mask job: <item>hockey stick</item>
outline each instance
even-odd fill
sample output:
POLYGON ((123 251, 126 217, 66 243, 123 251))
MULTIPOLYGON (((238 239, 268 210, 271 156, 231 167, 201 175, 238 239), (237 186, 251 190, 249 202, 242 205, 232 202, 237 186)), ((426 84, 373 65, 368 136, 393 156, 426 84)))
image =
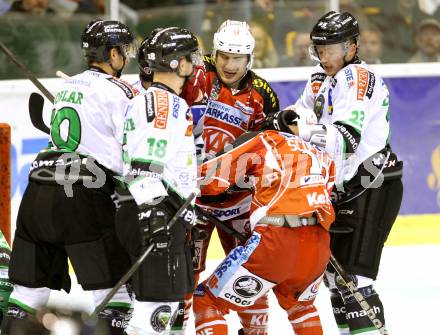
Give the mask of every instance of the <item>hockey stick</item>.
POLYGON ((375 313, 372 307, 368 303, 365 299, 361 292, 358 291, 355 284, 353 282, 349 277, 346 272, 341 265, 331 253, 329 262, 340 276, 343 280, 344 284, 350 291, 353 296, 359 304, 362 309, 366 314, 369 318, 372 323, 382 335, 389 335, 389 333, 382 322, 377 318, 375 313))
POLYGON ((30 95, 29 102, 29 113, 31 121, 34 127, 43 132, 47 134, 50 134, 50 130, 48 126, 44 123, 43 117, 43 113, 44 99, 40 94, 34 92, 30 95))
POLYGON ((217 218, 210 214, 206 212, 206 210, 196 204, 195 207, 196 212, 196 216, 202 220, 200 221, 207 221, 213 224, 218 228, 222 230, 226 233, 235 237, 241 241, 246 241, 247 237, 233 228, 227 225, 217 218))
MULTIPOLYGON (((96 317, 104 308, 111 299, 116 293, 122 285, 124 285, 139 267, 147 256, 148 256, 154 247, 154 243, 151 243, 148 247, 143 253, 133 264, 127 272, 118 282, 112 289, 98 306, 97 306, 92 314, 92 317, 96 317)), ((179 217, 183 212, 190 204, 193 200, 198 194, 196 191, 191 193, 182 205, 173 216, 168 223, 168 229, 171 229, 179 217)))
MULTIPOLYGON (((43 112, 44 100, 42 96, 37 93, 32 93, 29 100, 29 112, 32 124, 34 125, 34 127, 43 132, 50 135, 50 130, 48 126, 44 123, 43 116, 43 112)), ((71 78, 61 71, 57 69, 56 74, 57 76, 63 79, 71 78)))
MULTIPOLYGON (((344 282, 344 284, 350 291, 362 309, 367 315, 373 324, 378 330, 382 335, 389 335, 389 333, 386 329, 383 323, 377 318, 375 313, 372 307, 368 303, 365 299, 361 292, 359 292, 355 285, 341 265, 336 259, 332 253, 330 256, 329 263, 333 266, 344 282)), ((204 210, 196 205, 196 211, 197 215, 210 222, 220 229, 244 242, 247 238, 242 234, 233 228, 228 226, 221 221, 215 217, 209 214, 204 210)))
POLYGON ((54 101, 54 97, 45 87, 35 76, 29 69, 28 67, 23 64, 9 48, 0 41, 0 48, 11 60, 18 68, 20 68, 36 87, 46 96, 49 101, 53 103, 54 101))

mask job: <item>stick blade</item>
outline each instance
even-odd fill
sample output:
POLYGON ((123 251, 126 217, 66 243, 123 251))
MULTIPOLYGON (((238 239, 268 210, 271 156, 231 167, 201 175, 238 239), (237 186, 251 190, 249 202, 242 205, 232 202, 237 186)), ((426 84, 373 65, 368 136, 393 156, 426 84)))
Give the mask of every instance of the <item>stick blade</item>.
POLYGON ((48 126, 44 123, 43 117, 43 113, 44 99, 40 94, 34 92, 30 95, 29 102, 29 113, 31 121, 34 127, 43 132, 47 134, 50 134, 50 130, 48 126))

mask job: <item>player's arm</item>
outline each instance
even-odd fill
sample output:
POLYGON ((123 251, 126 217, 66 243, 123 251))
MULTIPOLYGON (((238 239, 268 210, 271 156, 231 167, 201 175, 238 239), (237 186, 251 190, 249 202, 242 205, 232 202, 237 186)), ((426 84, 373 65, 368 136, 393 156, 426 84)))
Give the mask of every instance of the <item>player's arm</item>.
MULTIPOLYGON (((165 179, 165 170, 171 159, 175 160, 173 166, 177 174, 193 173, 187 178, 195 180, 195 165, 189 164, 187 160, 181 163, 187 151, 194 155, 194 144, 190 145, 192 137, 192 133, 188 137, 189 141, 185 141, 185 135, 190 129, 182 126, 177 129, 169 129, 166 125, 154 123, 159 119, 148 113, 148 106, 155 106, 155 104, 148 104, 148 99, 154 99, 154 94, 148 91, 145 96, 137 99, 128 110, 126 114, 125 141, 124 145, 126 154, 125 161, 128 166, 126 170, 126 180, 130 191, 139 208, 138 217, 140 228, 145 246, 154 243, 156 250, 168 248, 170 240, 170 232, 167 228, 167 224, 178 208, 174 196, 180 196, 165 179)), ((188 208, 181 214, 181 221, 189 227, 196 220, 192 209, 188 208)), ((187 120, 187 125, 192 126, 191 121, 187 120)), ((188 180, 188 188, 193 185, 188 180)), ((179 115, 185 114, 181 109, 179 115)))
POLYGON ((258 106, 255 107, 256 113, 252 130, 257 130, 268 116, 277 112, 280 110, 279 101, 276 93, 269 84, 266 80, 258 76, 254 73, 252 73, 252 89, 256 92, 257 96, 253 98, 257 100, 257 106, 259 103, 262 108, 258 109, 258 106))

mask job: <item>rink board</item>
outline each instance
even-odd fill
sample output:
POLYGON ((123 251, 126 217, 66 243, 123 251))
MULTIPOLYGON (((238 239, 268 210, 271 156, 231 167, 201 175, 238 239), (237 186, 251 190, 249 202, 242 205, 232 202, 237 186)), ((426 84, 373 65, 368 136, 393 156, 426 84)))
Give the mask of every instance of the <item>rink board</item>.
MULTIPOLYGON (((391 94, 391 114, 392 128, 391 141, 394 149, 404 162, 404 181, 405 193, 400 213, 402 216, 395 225, 388 241, 389 245, 429 243, 440 243, 440 235, 437 226, 440 226, 440 140, 440 116, 438 100, 440 93, 440 73, 435 73, 435 68, 427 64, 422 72, 415 73, 416 66, 402 65, 402 75, 398 76, 398 68, 394 67, 388 73, 389 67, 378 67, 379 73, 383 73, 391 94), (437 215, 421 215, 428 213, 437 215)), ((15 226, 15 220, 20 200, 27 183, 27 177, 30 163, 38 151, 47 144, 48 136, 33 128, 28 117, 28 98, 30 93, 38 90, 27 80, 11 80, 9 81, 0 81, 0 95, 1 107, 0 122, 10 123, 12 130, 11 170, 12 174, 11 194, 12 202, 12 232, 15 226)), ((311 68, 258 70, 259 74, 268 79, 272 86, 279 96, 281 107, 285 107, 295 101, 301 93, 311 68)), ((55 92, 62 81, 61 79, 43 79, 42 81, 51 92, 55 92)), ((44 110, 45 120, 50 120, 51 104, 46 100, 44 110)), ((135 81, 136 75, 125 76, 126 81, 135 81)))

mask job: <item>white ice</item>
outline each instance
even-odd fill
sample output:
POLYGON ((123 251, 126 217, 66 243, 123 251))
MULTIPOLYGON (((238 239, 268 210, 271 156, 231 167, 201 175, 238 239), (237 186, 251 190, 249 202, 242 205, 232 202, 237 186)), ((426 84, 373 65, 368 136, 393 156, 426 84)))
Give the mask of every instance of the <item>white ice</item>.
MULTIPOLYGON (((379 293, 384 304, 388 332, 393 335, 439 334, 440 302, 440 245, 424 245, 422 246, 387 247, 384 250, 378 279, 376 285, 376 289, 379 293)), ((90 293, 84 293, 76 283, 70 296, 60 292, 54 292, 51 296, 49 303, 53 305, 60 305, 64 307, 79 308, 90 311, 92 302, 90 293)), ((294 334, 284 312, 279 306, 272 293, 270 299, 269 334, 275 335, 294 334)), ((316 304, 320 313, 325 335, 339 335, 334 322, 327 290, 323 284, 316 300, 316 304)), ((229 329, 229 334, 235 335, 240 327, 238 319, 232 312, 227 318, 229 329)), ((193 320, 190 319, 187 335, 195 335, 193 320)), ((212 271, 219 261, 208 261, 208 271, 212 271)), ((206 270, 205 276, 209 274, 206 270)))

